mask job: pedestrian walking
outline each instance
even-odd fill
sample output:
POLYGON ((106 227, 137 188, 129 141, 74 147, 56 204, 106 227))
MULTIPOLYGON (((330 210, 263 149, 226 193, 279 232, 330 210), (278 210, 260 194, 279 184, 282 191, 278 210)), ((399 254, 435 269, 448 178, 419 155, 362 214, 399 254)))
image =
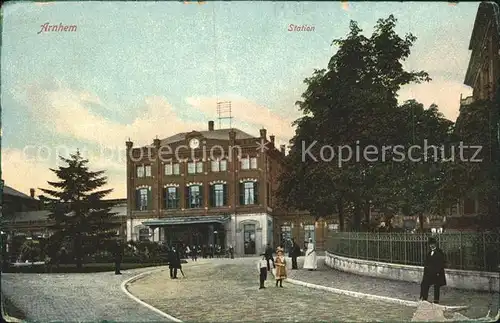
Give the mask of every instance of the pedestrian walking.
POLYGON ((296 240, 292 239, 292 246, 289 255, 291 257, 292 261, 292 269, 298 269, 297 258, 301 255, 301 251, 299 245, 294 241, 296 240))
POLYGON ((198 251, 196 247, 197 246, 193 246, 191 251, 191 255, 192 261, 197 261, 197 258, 198 254, 197 256, 198 251))
POLYGON ((285 259, 283 250, 280 246, 276 251, 277 255, 276 259, 274 263, 276 267, 275 280, 276 278, 276 286, 277 288, 279 283, 279 287, 283 287, 282 283, 284 278, 285 279, 287 278, 286 263, 286 259, 285 259))
POLYGON ((260 281, 260 285, 259 289, 264 289, 265 287, 265 285, 264 284, 267 279, 268 265, 269 263, 267 258, 266 260, 266 256, 265 253, 263 253, 261 254, 262 258, 258 263, 259 277, 260 281))
POLYGON ((123 247, 120 241, 121 240, 117 240, 115 244, 113 252, 115 267, 115 275, 121 275, 121 264, 123 257, 123 247))
POLYGON ((432 284, 434 287, 434 303, 438 304, 440 296, 440 288, 446 285, 446 280, 444 268, 445 266, 445 256, 443 251, 437 247, 437 243, 436 239, 431 237, 428 242, 430 247, 430 251, 429 251, 425 260, 424 267, 424 272, 422 281, 421 285, 420 300, 427 301, 430 287, 432 284))
POLYGON ((271 262, 272 264, 274 269, 275 267, 273 256, 274 251, 270 244, 267 244, 267 247, 265 251, 265 256, 267 263, 267 270, 270 271, 271 269, 270 264, 271 266, 271 262))
POLYGON ((232 245, 230 245, 229 248, 230 258, 233 259, 234 259, 234 249, 232 245))
POLYGON ((307 249, 305 253, 304 265, 303 267, 304 269, 308 269, 309 271, 316 270, 317 268, 317 258, 316 251, 312 238, 309 238, 309 241, 307 245, 307 249))
POLYGON ((172 247, 169 253, 169 260, 170 278, 173 279, 177 279, 177 270, 180 268, 181 264, 180 256, 179 251, 172 247))

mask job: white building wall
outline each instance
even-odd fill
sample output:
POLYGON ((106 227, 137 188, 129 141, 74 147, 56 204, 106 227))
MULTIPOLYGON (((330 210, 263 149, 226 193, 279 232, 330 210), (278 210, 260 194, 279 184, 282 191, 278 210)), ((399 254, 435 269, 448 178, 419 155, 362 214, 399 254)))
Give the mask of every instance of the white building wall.
POLYGON ((236 214, 231 215, 231 220, 228 226, 230 230, 231 241, 229 244, 233 246, 236 254, 239 255, 244 255, 244 224, 254 224, 256 229, 255 234, 255 247, 257 255, 264 251, 267 243, 267 227, 268 213, 251 213, 249 214, 236 214))
MULTIPOLYGON (((148 228, 149 227, 143 225, 142 222, 154 220, 157 220, 157 218, 149 218, 145 219, 128 219, 127 222, 127 241, 133 240, 135 241, 139 239, 139 230, 144 228, 148 228)), ((150 234, 152 234, 151 239, 153 241, 159 241, 160 234, 158 229, 154 230, 154 233, 150 228, 150 234)))

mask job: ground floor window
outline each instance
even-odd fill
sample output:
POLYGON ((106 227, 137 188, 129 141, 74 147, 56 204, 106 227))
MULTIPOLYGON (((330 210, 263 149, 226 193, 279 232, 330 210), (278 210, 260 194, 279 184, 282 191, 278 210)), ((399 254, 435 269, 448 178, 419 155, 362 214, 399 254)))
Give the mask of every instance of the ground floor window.
POLYGON ((315 243, 315 226, 312 224, 308 224, 310 225, 304 225, 304 232, 305 234, 304 241, 307 242, 310 240, 308 239, 312 239, 312 242, 315 243))
POLYGON ((244 227, 244 253, 247 254, 255 254, 256 252, 256 247, 255 238, 256 228, 255 224, 245 224, 244 227))
POLYGON ((143 228, 139 230, 139 241, 149 241, 150 237, 150 235, 149 228, 143 228))
POLYGON ((280 245, 285 249, 285 253, 288 253, 289 251, 290 246, 292 237, 292 230, 291 226, 287 225, 282 225, 281 228, 281 234, 280 245))

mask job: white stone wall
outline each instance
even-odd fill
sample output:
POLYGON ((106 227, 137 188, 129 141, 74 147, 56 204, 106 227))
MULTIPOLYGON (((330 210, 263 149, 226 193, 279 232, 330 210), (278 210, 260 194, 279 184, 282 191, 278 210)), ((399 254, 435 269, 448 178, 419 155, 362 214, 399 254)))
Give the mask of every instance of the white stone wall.
MULTIPOLYGON (((328 252, 325 253, 325 264, 334 269, 361 275, 387 279, 420 283, 423 275, 423 266, 418 266, 404 265, 351 258, 339 256, 328 252)), ((500 275, 496 272, 487 272, 471 271, 451 269, 445 269, 446 281, 448 287, 460 289, 493 292, 499 292, 500 284, 500 275)))
MULTIPOLYGON (((148 228, 142 224, 142 222, 154 220, 158 220, 155 218, 149 218, 147 219, 127 219, 127 241, 134 240, 138 240, 139 236, 139 230, 143 228, 148 228)), ((160 234, 158 229, 154 230, 154 233, 150 228, 150 234, 154 234, 151 236, 151 240, 154 241, 159 241, 160 235, 158 234, 160 234)))

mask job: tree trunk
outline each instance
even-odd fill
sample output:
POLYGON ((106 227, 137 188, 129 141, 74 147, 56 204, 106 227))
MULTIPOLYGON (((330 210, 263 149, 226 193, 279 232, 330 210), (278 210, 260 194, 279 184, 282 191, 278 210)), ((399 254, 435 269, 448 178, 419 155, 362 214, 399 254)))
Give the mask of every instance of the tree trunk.
POLYGON ((82 241, 80 233, 77 233, 75 236, 75 241, 74 239, 75 244, 74 247, 75 261, 77 269, 82 269, 82 244, 81 246, 82 241))
POLYGON ((369 224, 371 219, 370 218, 370 212, 371 206, 369 202, 366 202, 365 204, 364 213, 365 217, 365 221, 368 225, 369 224))
POLYGON ((352 222, 353 226, 353 231, 359 232, 360 231, 362 216, 362 207, 360 203, 358 203, 355 205, 353 218, 352 222))
POLYGON ((424 218, 422 213, 421 212, 418 216, 419 222, 419 230, 420 232, 424 232, 424 218))
POLYGON ((344 232, 345 230, 345 220, 344 205, 343 200, 342 198, 338 200, 338 208, 339 226, 339 230, 340 232, 344 232))

